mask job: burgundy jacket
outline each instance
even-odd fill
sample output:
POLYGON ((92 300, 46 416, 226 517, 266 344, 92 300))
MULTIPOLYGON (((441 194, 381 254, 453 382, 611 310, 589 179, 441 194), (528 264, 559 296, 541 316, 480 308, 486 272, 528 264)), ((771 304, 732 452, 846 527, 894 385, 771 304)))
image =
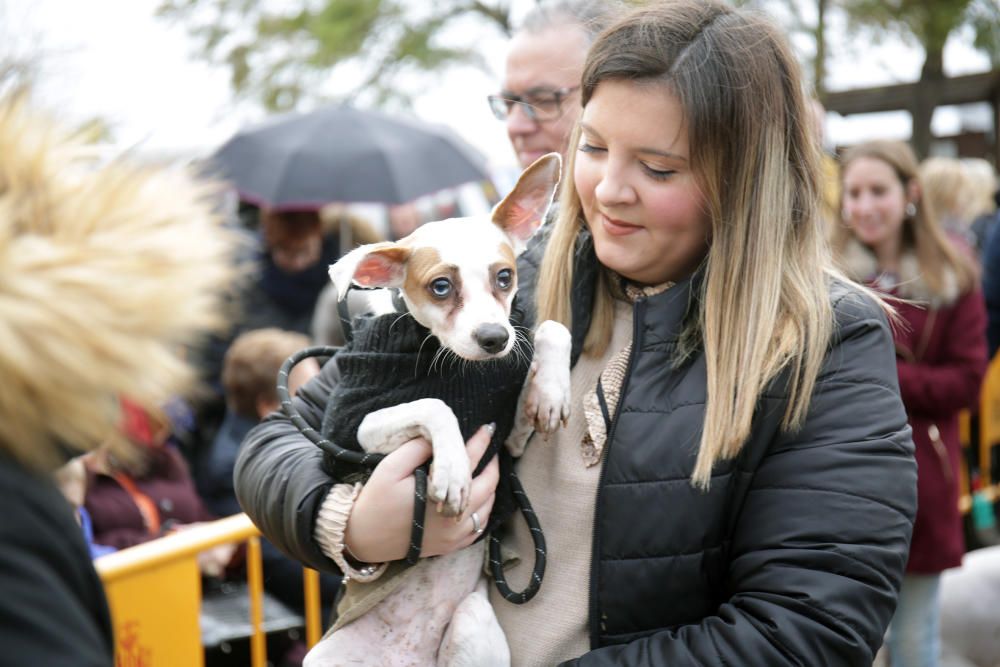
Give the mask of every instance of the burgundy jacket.
POLYGON ((977 408, 980 388, 987 364, 986 323, 985 306, 982 293, 976 288, 947 305, 926 308, 909 303, 894 303, 902 321, 893 326, 901 394, 913 432, 918 470, 918 508, 907 569, 910 573, 929 574, 960 565, 965 550, 961 517, 958 507, 959 492, 958 484, 962 453, 959 438, 958 413, 965 408, 977 408))
MULTIPOLYGON (((136 487, 156 505, 162 532, 172 525, 213 520, 214 516, 207 511, 197 493, 185 461, 173 446, 162 446, 158 451, 148 473, 142 477, 133 479, 136 487)), ((150 532, 138 507, 124 487, 113 477, 89 471, 85 506, 92 519, 95 543, 121 548, 126 548, 160 536, 150 532)))

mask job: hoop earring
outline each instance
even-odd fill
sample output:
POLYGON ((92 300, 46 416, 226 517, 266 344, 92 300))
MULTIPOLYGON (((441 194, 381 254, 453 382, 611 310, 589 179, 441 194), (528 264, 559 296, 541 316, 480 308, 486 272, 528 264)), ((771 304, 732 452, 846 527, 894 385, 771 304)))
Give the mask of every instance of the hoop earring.
POLYGON ((904 212, 907 218, 912 218, 916 216, 917 210, 915 203, 914 204, 912 201, 907 203, 904 209, 904 212))

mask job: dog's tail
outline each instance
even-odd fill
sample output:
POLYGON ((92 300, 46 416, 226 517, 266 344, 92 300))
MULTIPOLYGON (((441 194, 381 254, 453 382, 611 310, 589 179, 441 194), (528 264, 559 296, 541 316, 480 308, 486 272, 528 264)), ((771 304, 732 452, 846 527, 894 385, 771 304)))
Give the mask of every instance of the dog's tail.
POLYGON ((212 211, 213 188, 178 170, 140 168, 118 161, 98 168, 82 159, 84 144, 29 108, 23 96, 0 100, 0 379, 0 452, 33 469, 48 469, 73 452, 82 452, 114 437, 119 417, 120 396, 153 411, 168 397, 182 391, 194 377, 184 359, 184 348, 196 335, 220 325, 222 290, 233 278, 231 257, 237 242, 212 211))

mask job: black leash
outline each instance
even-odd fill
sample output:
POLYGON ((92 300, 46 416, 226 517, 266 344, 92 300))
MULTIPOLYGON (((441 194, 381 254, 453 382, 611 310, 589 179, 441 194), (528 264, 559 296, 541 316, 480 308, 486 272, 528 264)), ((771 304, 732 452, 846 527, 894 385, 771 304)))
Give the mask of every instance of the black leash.
MULTIPOLYGON (((336 461, 362 467, 370 471, 384 458, 384 454, 355 451, 338 446, 309 425, 293 405, 288 388, 288 379, 291 369, 303 360, 310 357, 334 357, 341 348, 334 346, 317 346, 300 350, 289 357, 278 372, 277 391, 283 412, 305 437, 336 461)), ((489 536, 489 553, 490 567, 497 590, 506 601, 516 604, 522 604, 533 598, 540 588, 546 565, 546 546, 541 526, 519 479, 511 466, 509 474, 516 505, 521 511, 530 530, 535 552, 535 562, 530 581, 524 591, 516 592, 510 588, 503 572, 499 538, 494 529, 489 536)), ((415 497, 409 549, 405 560, 410 565, 417 564, 421 555, 426 507, 428 465, 424 464, 415 470, 415 497)))
POLYGON ((489 558, 490 568, 497 590, 506 601, 516 604, 522 604, 533 598, 540 588, 546 567, 546 545, 543 532, 536 516, 520 481, 513 469, 510 469, 510 479, 516 502, 521 511, 530 530, 535 552, 535 562, 530 581, 524 590, 518 593, 511 589, 504 574, 500 546, 501 542, 495 530, 489 534, 489 558))
MULTIPOLYGON (((300 350, 289 357, 283 364, 278 374, 277 391, 282 410, 305 437, 339 462, 359 466, 371 471, 384 458, 384 454, 360 452, 340 447, 324 437, 307 423, 293 406, 288 389, 288 377, 292 368, 304 359, 311 357, 333 357, 342 348, 333 346, 317 346, 300 350)), ((426 513, 427 464, 415 469, 415 501, 410 543, 406 561, 410 565, 416 564, 420 558, 424 527, 422 523, 426 513)))

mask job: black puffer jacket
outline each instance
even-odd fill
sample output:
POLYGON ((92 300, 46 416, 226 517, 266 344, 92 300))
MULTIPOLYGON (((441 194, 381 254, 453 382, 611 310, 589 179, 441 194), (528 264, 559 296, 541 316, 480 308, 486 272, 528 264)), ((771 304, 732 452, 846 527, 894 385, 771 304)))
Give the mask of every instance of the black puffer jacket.
MULTIPOLYGON (((907 553, 916 503, 916 470, 906 417, 899 398, 891 334, 879 308, 849 286, 838 284, 832 288, 837 325, 806 423, 797 433, 780 433, 779 426, 787 401, 780 377, 761 400, 750 439, 736 459, 716 465, 708 493, 694 489, 690 483, 703 416, 706 386, 704 356, 698 355, 672 371, 676 337, 691 301, 690 282, 635 304, 633 354, 603 465, 596 509, 590 596, 591 650, 571 665, 846 665, 870 665, 893 612, 907 553)), ((319 456, 282 420, 273 418, 249 437, 237 469, 237 487, 245 508, 267 535, 312 564, 330 567, 311 540, 312 518, 329 482, 315 476, 319 456)), ((596 263, 588 237, 579 244, 573 329, 576 354, 586 328, 596 263)), ((522 290, 533 285, 539 246, 524 255, 518 274, 522 290)), ((320 410, 310 398, 325 372, 299 403, 301 410, 320 410)))

